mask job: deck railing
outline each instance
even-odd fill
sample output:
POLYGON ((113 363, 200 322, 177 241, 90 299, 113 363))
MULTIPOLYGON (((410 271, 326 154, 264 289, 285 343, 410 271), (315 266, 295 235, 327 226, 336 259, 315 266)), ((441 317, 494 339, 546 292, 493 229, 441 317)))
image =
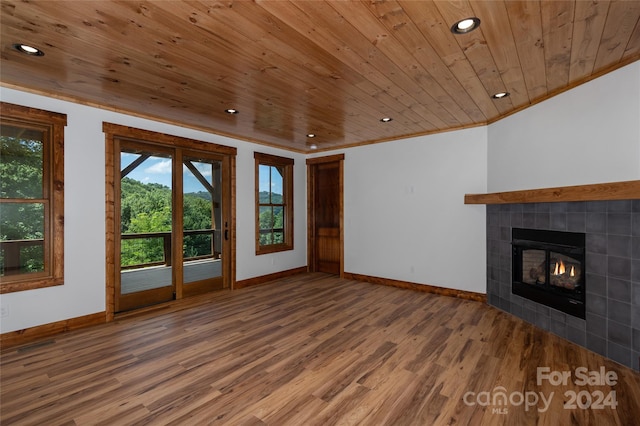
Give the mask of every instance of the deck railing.
MULTIPOLYGON (((171 235, 171 230, 164 232, 132 233, 121 235, 121 240, 125 240, 158 239, 162 239, 162 248, 163 256, 162 260, 137 264, 120 266, 122 270, 133 269, 155 266, 171 266, 172 261, 171 252, 172 248, 171 235)), ((209 229, 207 230, 187 230, 183 231, 184 237, 203 235, 211 235, 210 244, 210 249, 208 254, 195 256, 185 256, 183 261, 191 261, 195 260, 216 258, 220 254, 220 250, 216 251, 215 242, 215 234, 219 230, 209 229)))
MULTIPOLYGON (((28 247, 43 246, 45 240, 41 239, 27 239, 23 240, 18 240, 0 241, 0 252, 3 259, 2 275, 13 275, 21 273, 21 266, 28 259, 23 259, 23 249, 28 247)), ((171 266, 171 231, 163 232, 131 233, 121 235, 121 240, 161 239, 162 239, 162 260, 137 264, 121 266, 121 269, 134 269, 155 266, 171 266)), ((210 246, 210 253, 203 255, 185 257, 184 260, 189 261, 204 259, 217 258, 220 254, 220 249, 216 250, 215 246, 216 242, 215 234, 218 230, 209 229, 207 230, 191 230, 183 231, 184 237, 203 235, 211 235, 210 246)), ((282 232, 284 229, 260 230, 261 235, 273 232, 282 232)))
MULTIPOLYGON (((24 273, 23 266, 29 259, 32 255, 24 252, 25 248, 35 247, 44 245, 44 239, 25 239, 21 240, 12 240, 0 241, 0 255, 2 262, 1 275, 6 276, 24 273)), ((121 235, 121 240, 151 239, 155 238, 162 239, 163 253, 161 261, 122 266, 122 269, 133 269, 154 266, 171 266, 171 231, 161 232, 135 233, 121 235)), ((185 261, 215 258, 220 255, 220 250, 216 251, 215 246, 215 236, 216 230, 208 229, 210 230, 192 230, 184 231, 183 236, 187 237, 201 235, 211 235, 209 253, 202 255, 184 257, 185 261)))

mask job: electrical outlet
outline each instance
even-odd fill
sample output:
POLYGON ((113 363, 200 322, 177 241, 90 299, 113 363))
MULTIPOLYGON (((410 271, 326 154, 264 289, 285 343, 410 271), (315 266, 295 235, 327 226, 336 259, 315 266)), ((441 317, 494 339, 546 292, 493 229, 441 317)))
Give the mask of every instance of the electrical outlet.
POLYGON ((9 315, 9 311, 8 307, 0 307, 0 317, 3 318, 8 317, 9 315))

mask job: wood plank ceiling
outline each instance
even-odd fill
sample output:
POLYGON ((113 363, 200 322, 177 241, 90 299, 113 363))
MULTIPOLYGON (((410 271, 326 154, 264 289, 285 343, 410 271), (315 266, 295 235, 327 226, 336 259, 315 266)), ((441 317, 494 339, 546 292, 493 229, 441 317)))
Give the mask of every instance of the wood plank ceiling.
POLYGON ((301 152, 308 152, 312 143, 324 150, 445 131, 489 123, 640 58, 640 1, 274 1, 24 1, 2 0, 0 84, 22 89, 301 152), (477 30, 456 36, 449 30, 455 22, 468 17, 478 17, 482 23, 477 30), (25 43, 43 49, 44 57, 27 56, 12 48, 14 43, 25 43), (492 93, 509 92, 508 98, 492 99, 492 93), (225 113, 226 108, 237 108, 238 114, 225 113), (386 124, 379 120, 384 117, 394 118, 386 124))

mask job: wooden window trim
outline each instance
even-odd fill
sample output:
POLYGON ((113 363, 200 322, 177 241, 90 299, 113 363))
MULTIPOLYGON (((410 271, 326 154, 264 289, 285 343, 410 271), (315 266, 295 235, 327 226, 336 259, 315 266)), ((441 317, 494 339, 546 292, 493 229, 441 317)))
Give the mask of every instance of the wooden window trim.
POLYGON ((45 211, 44 239, 45 243, 45 272, 32 275, 23 275, 2 277, 0 285, 0 294, 29 290, 60 285, 64 284, 64 129, 67 123, 67 115, 8 103, 0 102, 0 117, 3 122, 8 122, 15 125, 41 129, 44 133, 45 154, 43 169, 43 200, 46 206, 45 211))
POLYGON ((256 255, 292 250, 294 249, 293 238, 294 211, 293 204, 293 177, 294 159, 262 153, 254 152, 255 166, 255 249, 256 255), (260 211, 259 186, 259 165, 276 166, 284 167, 283 186, 283 200, 285 212, 284 229, 284 243, 278 244, 260 245, 260 220, 259 209, 260 211))

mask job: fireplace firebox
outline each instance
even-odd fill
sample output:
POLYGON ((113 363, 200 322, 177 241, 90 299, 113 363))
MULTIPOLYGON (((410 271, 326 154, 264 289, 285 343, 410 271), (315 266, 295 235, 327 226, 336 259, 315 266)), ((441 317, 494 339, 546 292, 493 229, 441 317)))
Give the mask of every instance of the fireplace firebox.
POLYGON ((512 293, 580 318, 585 319, 585 234, 568 232, 513 228, 512 233, 512 293))

